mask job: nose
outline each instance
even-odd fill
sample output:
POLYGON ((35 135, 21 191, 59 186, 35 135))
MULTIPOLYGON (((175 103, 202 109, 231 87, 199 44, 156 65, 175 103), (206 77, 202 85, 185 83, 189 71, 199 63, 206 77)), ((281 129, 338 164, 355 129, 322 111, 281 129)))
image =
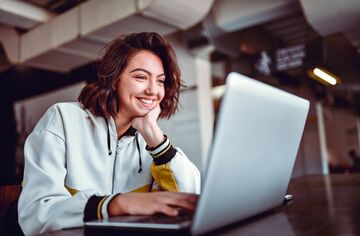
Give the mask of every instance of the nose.
POLYGON ((158 92, 158 88, 156 82, 157 81, 149 80, 148 81, 147 86, 145 92, 146 94, 151 95, 156 95, 158 92))

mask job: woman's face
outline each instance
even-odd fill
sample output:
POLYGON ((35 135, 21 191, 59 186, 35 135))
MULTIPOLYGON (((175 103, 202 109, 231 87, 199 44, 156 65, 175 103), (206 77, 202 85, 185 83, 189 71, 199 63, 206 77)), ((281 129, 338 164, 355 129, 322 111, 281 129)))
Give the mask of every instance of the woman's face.
POLYGON ((119 101, 119 115, 124 116, 129 119, 144 116, 153 108, 160 104, 165 94, 165 86, 164 88, 165 75, 163 65, 161 59, 151 52, 143 50, 136 53, 130 60, 127 66, 122 73, 117 86, 117 90, 119 101))

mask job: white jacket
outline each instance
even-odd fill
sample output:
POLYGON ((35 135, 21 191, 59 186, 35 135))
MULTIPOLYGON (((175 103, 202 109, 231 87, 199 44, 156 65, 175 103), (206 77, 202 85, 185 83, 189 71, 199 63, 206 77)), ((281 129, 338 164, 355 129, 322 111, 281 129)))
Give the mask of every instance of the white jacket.
POLYGON ((24 147, 25 163, 23 186, 18 205, 19 223, 25 234, 36 234, 64 228, 82 226, 85 212, 85 218, 107 218, 107 204, 115 194, 133 191, 148 191, 165 190, 198 193, 200 192, 200 175, 198 170, 180 149, 172 147, 167 139, 154 150, 147 150, 145 141, 138 132, 123 136, 118 140, 115 123, 112 117, 107 123, 104 118, 95 116, 83 108, 80 103, 58 103, 49 108, 27 139, 24 147), (155 160, 167 160, 172 159, 166 164, 159 163, 155 164, 155 160))

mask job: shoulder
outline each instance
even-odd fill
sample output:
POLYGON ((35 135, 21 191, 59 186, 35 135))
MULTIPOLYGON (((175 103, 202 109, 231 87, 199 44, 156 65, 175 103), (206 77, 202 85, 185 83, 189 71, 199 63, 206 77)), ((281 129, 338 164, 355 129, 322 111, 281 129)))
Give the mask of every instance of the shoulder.
POLYGON ((80 118, 85 118, 89 116, 88 112, 86 111, 80 103, 76 102, 64 102, 60 103, 56 103, 50 107, 49 108, 45 114, 44 117, 50 117, 48 118, 53 119, 57 118, 62 120, 63 122, 70 119, 75 120, 73 119, 77 120, 80 118))
POLYGON ((83 125, 88 123, 89 120, 91 124, 97 127, 100 124, 104 123, 104 119, 100 116, 96 116, 87 109, 85 109, 81 103, 77 102, 66 102, 64 103, 58 103, 54 104, 51 108, 58 112, 61 117, 63 123, 66 124, 73 124, 77 123, 79 125, 83 125))
POLYGON ((48 108, 48 109, 42 117, 37 124, 35 128, 35 131, 56 129, 61 128, 65 123, 70 122, 75 120, 79 120, 79 118, 84 118, 89 117, 87 113, 80 103, 74 102, 64 102, 62 103, 58 103, 54 104, 48 108))
POLYGON ((60 115, 64 118, 65 118, 72 117, 70 118, 79 117, 86 117, 93 116, 93 114, 91 112, 84 108, 82 104, 78 102, 63 102, 59 103, 56 103, 54 104, 50 107, 49 108, 46 113, 52 113, 60 115))
POLYGON ((77 114, 86 114, 86 112, 81 103, 77 102, 63 102, 59 103, 56 103, 51 106, 48 110, 48 111, 53 112, 57 111, 61 113, 66 112, 66 113, 69 112, 69 113, 74 112, 77 114))

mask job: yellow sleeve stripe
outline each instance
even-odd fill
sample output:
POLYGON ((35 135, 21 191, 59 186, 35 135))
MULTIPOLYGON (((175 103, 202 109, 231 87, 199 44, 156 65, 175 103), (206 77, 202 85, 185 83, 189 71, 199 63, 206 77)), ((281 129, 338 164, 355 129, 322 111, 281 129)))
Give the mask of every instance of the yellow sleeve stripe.
POLYGON ((102 198, 98 205, 97 210, 97 217, 99 220, 102 219, 101 209, 104 202, 107 198, 109 196, 106 196, 102 198))
POLYGON ((172 171, 169 163, 161 165, 158 165, 158 166, 153 163, 152 162, 151 171, 152 175, 154 179, 159 185, 161 190, 177 192, 179 192, 179 188, 176 181, 172 171))
POLYGON ((79 190, 77 190, 65 185, 65 187, 67 190, 72 196, 79 192, 79 190))

